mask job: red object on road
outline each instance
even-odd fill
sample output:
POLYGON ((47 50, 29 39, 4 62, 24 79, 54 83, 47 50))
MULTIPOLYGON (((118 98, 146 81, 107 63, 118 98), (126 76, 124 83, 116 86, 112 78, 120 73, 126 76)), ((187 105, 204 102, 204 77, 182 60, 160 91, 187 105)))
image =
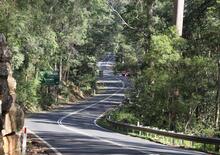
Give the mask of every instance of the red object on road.
POLYGON ((124 71, 122 71, 122 76, 125 76, 126 74, 126 72, 124 71))
POLYGON ((129 75, 130 77, 130 73, 126 71, 122 71, 122 76, 128 77, 129 75))
POLYGON ((27 134, 27 129, 28 128, 24 127, 24 134, 27 134))

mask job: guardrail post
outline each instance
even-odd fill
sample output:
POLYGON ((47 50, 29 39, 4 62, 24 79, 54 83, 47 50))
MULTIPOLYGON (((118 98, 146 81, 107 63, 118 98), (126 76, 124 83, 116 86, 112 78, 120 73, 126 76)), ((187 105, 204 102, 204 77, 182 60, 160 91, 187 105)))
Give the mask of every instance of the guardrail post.
POLYGON ((203 147, 203 151, 206 151, 206 144, 204 142, 203 147))
POLYGON ((215 145, 215 150, 216 152, 220 152, 220 145, 215 145))
POLYGON ((172 138, 170 136, 168 139, 168 142, 171 146, 172 142, 172 138))
POLYGON ((124 133, 127 133, 127 127, 124 127, 124 131, 123 129, 124 133))
POLYGON ((94 88, 93 90, 93 96, 97 95, 96 94, 96 90, 94 88))
POLYGON ((170 145, 170 137, 167 137, 167 144, 170 145))
POLYGON ((167 139, 164 135, 164 144, 167 144, 167 139))
POLYGON ((22 142, 22 155, 26 155, 27 141, 27 128, 25 127, 23 128, 22 137, 23 137, 22 142))
MULTIPOLYGON (((137 123, 137 127, 140 127, 140 122, 138 121, 137 123)), ((141 133, 143 132, 139 131, 139 135, 143 134, 141 133)))
POLYGON ((172 138, 172 145, 176 146, 175 145, 175 140, 176 139, 172 138))
POLYGON ((191 145, 191 147, 194 148, 194 142, 192 140, 191 145))
POLYGON ((184 146, 184 140, 182 138, 181 141, 180 145, 183 146, 184 146))
POLYGON ((161 136, 164 137, 162 139, 162 143, 165 143, 165 136, 161 136))
POLYGON ((149 133, 147 131, 146 136, 147 134, 147 138, 149 138, 149 133))

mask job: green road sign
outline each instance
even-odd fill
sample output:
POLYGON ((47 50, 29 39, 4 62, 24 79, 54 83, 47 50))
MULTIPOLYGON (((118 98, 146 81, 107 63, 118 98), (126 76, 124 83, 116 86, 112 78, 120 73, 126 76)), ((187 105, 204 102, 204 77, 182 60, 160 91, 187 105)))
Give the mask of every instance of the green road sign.
POLYGON ((55 71, 53 72, 44 72, 42 82, 43 83, 46 85, 59 85, 59 72, 55 71))

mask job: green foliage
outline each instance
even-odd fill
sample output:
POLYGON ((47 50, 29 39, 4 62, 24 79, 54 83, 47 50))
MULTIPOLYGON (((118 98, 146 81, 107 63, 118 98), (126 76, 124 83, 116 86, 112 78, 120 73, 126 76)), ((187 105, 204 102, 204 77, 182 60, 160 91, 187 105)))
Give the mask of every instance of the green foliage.
POLYGON ((115 111, 111 114, 112 116, 111 120, 112 119, 116 121, 122 122, 123 123, 136 124, 138 120, 134 115, 135 114, 133 114, 129 112, 125 109, 120 109, 116 111, 115 111))
POLYGON ((0 18, 0 32, 5 34, 13 55, 12 63, 18 84, 18 101, 22 104, 29 110, 33 110, 37 108, 47 107, 54 102, 55 87, 51 86, 52 92, 47 92, 48 87, 38 81, 42 80, 39 74, 43 71, 60 71, 60 76, 61 80, 66 82, 70 81, 83 88, 87 91, 91 89, 95 79, 94 77, 96 69, 96 60, 102 51, 106 51, 109 40, 108 38, 113 38, 110 34, 111 30, 106 28, 115 21, 111 20, 114 18, 110 13, 110 9, 106 2, 100 0, 84 1, 68 1, 46 0, 32 1, 26 0, 14 1, 10 0, 0 2, 0 9, 1 13, 0 18), (108 34, 105 36, 101 35, 104 33, 108 34), (104 38, 106 41, 102 42, 104 38))
POLYGON ((165 35, 160 35, 156 36, 152 36, 151 48, 151 52, 147 53, 146 55, 147 61, 154 63, 154 65, 164 65, 169 64, 173 62, 178 61, 180 58, 180 53, 179 53, 174 49, 173 44, 174 40, 165 35))
POLYGON ((27 111, 28 110, 33 111, 39 108, 39 103, 40 95, 38 94, 40 89, 40 81, 36 79, 32 81, 19 81, 17 91, 17 99, 18 103, 25 107, 27 111))
POLYGON ((56 97, 54 95, 45 93, 46 94, 41 94, 40 98, 38 102, 37 107, 41 109, 39 110, 47 110, 51 106, 56 103, 56 97))
POLYGON ((219 89, 217 83, 219 72, 217 74, 219 57, 219 44, 220 40, 219 36, 220 20, 219 3, 214 0, 208 1, 200 0, 196 1, 186 0, 186 6, 184 24, 184 38, 177 36, 175 27, 173 27, 172 16, 172 12, 173 2, 169 1, 148 1, 146 2, 141 0, 137 3, 133 2, 123 3, 115 3, 121 6, 117 8, 127 22, 130 26, 124 26, 121 32, 119 31, 118 43, 119 43, 116 54, 118 56, 117 63, 117 70, 130 70, 136 74, 132 77, 135 84, 130 93, 132 107, 129 112, 139 119, 144 125, 153 126, 166 129, 196 134, 201 135, 214 136, 215 130, 219 131, 219 128, 216 129, 216 117, 220 117, 216 113, 219 102, 216 98, 219 89))

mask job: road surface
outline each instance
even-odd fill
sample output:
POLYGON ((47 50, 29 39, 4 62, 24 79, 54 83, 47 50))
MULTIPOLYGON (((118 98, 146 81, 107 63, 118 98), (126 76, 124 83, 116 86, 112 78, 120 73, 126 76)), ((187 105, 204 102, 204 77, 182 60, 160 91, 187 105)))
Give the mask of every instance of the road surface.
POLYGON ((198 152, 180 149, 159 144, 145 140, 109 131, 99 127, 96 123, 96 119, 108 109, 118 105, 124 97, 123 90, 127 87, 127 83, 125 77, 115 76, 113 75, 112 66, 114 63, 114 54, 108 54, 97 64, 104 73, 104 77, 99 79, 101 83, 105 83, 105 87, 106 91, 102 91, 102 93, 90 98, 85 101, 82 101, 77 104, 68 105, 52 112, 47 112, 34 114, 26 119, 26 126, 40 137, 55 151, 57 155, 131 155, 201 155, 206 154, 198 152))

